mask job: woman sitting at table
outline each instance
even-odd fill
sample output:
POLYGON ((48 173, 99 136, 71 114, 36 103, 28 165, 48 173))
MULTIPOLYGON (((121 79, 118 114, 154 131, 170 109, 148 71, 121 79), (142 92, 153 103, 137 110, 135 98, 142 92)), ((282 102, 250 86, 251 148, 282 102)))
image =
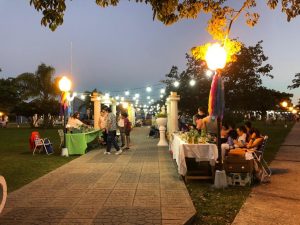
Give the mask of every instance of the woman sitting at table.
POLYGON ((229 154, 233 155, 235 154, 239 154, 237 155, 243 154, 248 151, 250 152, 253 151, 259 150, 262 144, 264 139, 263 138, 260 133, 258 129, 254 128, 250 128, 252 129, 249 132, 250 136, 250 140, 246 145, 245 147, 235 149, 231 150, 230 150, 229 154))
POLYGON ((80 113, 78 112, 76 112, 72 115, 74 116, 69 117, 67 124, 67 126, 65 127, 73 129, 72 128, 78 129, 82 126, 84 126, 88 127, 88 126, 79 120, 80 116, 80 113))

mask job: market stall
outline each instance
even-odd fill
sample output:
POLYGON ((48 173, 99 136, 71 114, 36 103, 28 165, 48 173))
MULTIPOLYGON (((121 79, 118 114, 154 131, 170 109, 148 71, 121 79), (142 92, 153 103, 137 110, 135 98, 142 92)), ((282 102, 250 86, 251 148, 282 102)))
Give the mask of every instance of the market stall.
POLYGON ((190 143, 178 133, 174 133, 173 136, 170 146, 170 150, 172 151, 173 155, 173 159, 175 159, 178 167, 178 173, 183 176, 187 179, 194 179, 209 178, 206 176, 207 177, 199 176, 195 176, 191 177, 187 175, 188 170, 187 169, 186 158, 193 158, 198 162, 209 162, 213 172, 214 172, 215 163, 218 157, 218 150, 216 144, 203 141, 203 143, 200 142, 195 144, 190 143))
POLYGON ((85 154, 87 148, 87 144, 91 142, 100 136, 101 136, 101 134, 100 130, 92 130, 90 131, 78 133, 67 133, 66 136, 66 146, 68 150, 69 155, 74 155, 78 154, 80 155, 85 154))

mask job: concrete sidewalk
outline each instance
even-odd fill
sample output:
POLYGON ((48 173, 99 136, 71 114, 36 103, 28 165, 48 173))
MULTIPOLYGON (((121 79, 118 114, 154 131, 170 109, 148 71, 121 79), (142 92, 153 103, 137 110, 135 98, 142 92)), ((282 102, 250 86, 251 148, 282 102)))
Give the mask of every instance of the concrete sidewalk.
POLYGON ((104 155, 102 150, 94 150, 80 157, 8 195, 8 201, 3 214, 0 215, 0 224, 36 224, 40 225, 47 224, 85 224, 113 225, 124 224, 140 225, 147 224, 151 225, 170 224, 174 225, 184 224, 195 215, 196 211, 188 192, 183 182, 179 177, 175 166, 167 148, 160 148, 156 146, 158 139, 147 139, 148 128, 135 128, 132 135, 134 147, 121 155, 104 155))
POLYGON ((297 123, 293 128, 280 148, 280 149, 274 160, 271 164, 271 168, 273 172, 271 179, 271 183, 257 186, 253 189, 251 194, 234 220, 233 225, 251 225, 255 224, 260 225, 296 225, 300 224, 300 123, 297 123))

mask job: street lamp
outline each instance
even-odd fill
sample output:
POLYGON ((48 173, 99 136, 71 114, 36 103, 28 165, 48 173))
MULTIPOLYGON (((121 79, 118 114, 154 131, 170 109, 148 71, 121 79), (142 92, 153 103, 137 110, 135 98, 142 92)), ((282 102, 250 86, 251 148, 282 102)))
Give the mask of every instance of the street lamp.
POLYGON ((61 102, 63 106, 64 118, 64 138, 63 149, 66 149, 66 126, 67 108, 67 101, 68 103, 67 97, 71 88, 71 82, 67 77, 63 76, 59 81, 59 88, 62 92, 62 100, 61 102))
POLYGON ((210 100, 215 102, 211 102, 209 103, 210 107, 210 114, 213 115, 217 116, 217 136, 218 158, 218 162, 220 163, 222 162, 221 139, 221 130, 222 110, 223 110, 222 106, 224 106, 224 102, 220 102, 222 101, 222 97, 220 96, 224 95, 222 88, 221 89, 222 85, 218 85, 219 82, 222 82, 221 77, 221 69, 225 68, 226 63, 227 55, 225 48, 218 43, 214 43, 208 47, 205 57, 205 60, 209 69, 213 71, 216 71, 215 76, 213 80, 212 87, 210 93, 210 100), (215 101, 217 104, 218 101, 218 105, 219 109, 213 108, 213 104, 215 108, 216 107, 215 101), (217 96, 218 100, 215 98, 211 98, 213 94, 215 96, 217 96))
MULTIPOLYGON (((288 105, 287 101, 283 101, 282 103, 281 101, 281 106, 286 109, 288 105)), ((287 128, 287 116, 288 115, 284 114, 284 127, 287 128)))

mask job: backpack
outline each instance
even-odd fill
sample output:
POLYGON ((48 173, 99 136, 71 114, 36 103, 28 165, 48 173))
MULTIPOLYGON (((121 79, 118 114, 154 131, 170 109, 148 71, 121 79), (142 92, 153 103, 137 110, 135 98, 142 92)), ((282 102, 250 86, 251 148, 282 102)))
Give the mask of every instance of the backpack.
POLYGON ((53 149, 53 148, 52 144, 48 138, 45 138, 44 141, 45 146, 47 150, 48 154, 50 154, 54 152, 53 149))

